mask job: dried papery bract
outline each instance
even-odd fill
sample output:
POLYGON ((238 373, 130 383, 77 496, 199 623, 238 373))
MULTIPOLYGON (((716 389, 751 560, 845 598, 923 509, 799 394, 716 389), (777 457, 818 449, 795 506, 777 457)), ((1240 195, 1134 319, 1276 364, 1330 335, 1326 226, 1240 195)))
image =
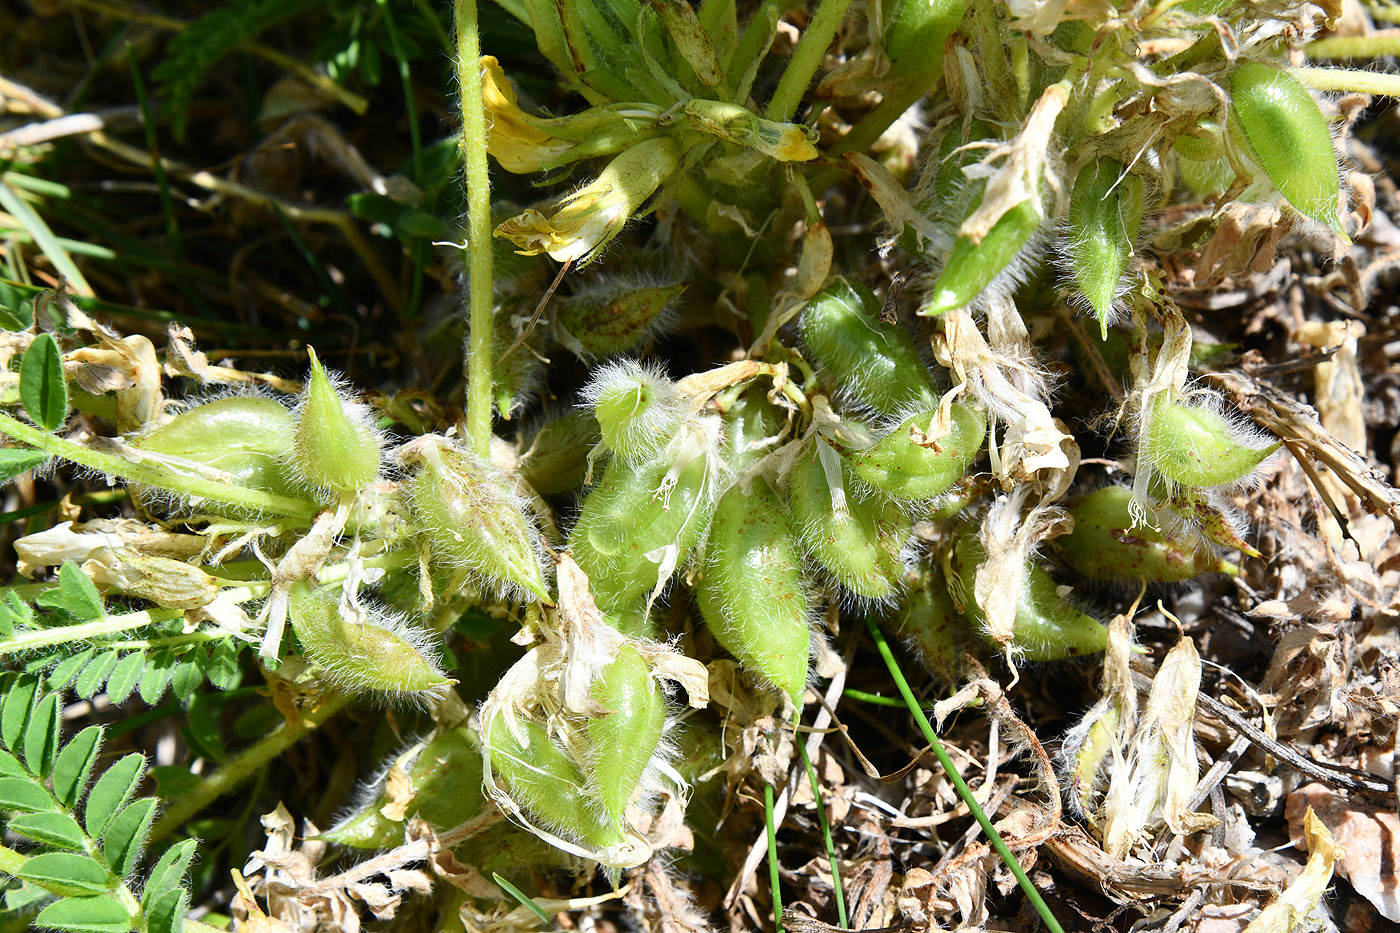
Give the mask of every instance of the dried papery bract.
POLYGON ((464 568, 506 593, 527 592, 548 603, 550 597, 543 575, 536 532, 527 516, 525 505, 496 468, 442 437, 427 435, 400 451, 400 459, 414 466, 414 472, 405 484, 408 499, 431 560, 442 565, 464 568))
POLYGON ((799 704, 807 682, 810 645, 809 606, 803 582, 800 552, 790 530, 790 515, 764 478, 755 476, 749 483, 735 483, 720 499, 711 528, 703 574, 696 586, 696 598, 706 624, 717 642, 760 678, 799 704))
POLYGON ((601 432, 604 445, 628 464, 641 464, 655 457, 674 438, 689 414, 689 404, 677 391, 675 385, 655 367, 631 359, 608 364, 598 370, 583 391, 584 403, 591 407, 601 432))
POLYGON ((439 668, 435 659, 429 657, 432 635, 404 622, 402 618, 374 609, 367 610, 362 618, 345 618, 337 592, 316 589, 307 583, 290 588, 287 609, 291 624, 309 659, 317 665, 324 680, 347 690, 374 694, 396 699, 429 695, 453 683, 439 668))
POLYGON ((303 477, 312 485, 342 496, 350 495, 368 486, 378 477, 381 458, 381 441, 368 406, 341 396, 343 391, 325 370, 314 350, 308 347, 311 364, 310 374, 296 412, 293 451, 297 467, 303 477))

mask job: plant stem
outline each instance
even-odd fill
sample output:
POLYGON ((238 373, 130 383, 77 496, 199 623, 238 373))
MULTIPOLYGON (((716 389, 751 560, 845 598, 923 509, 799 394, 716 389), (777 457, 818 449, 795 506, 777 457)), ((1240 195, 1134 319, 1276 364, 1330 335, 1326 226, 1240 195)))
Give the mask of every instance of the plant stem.
POLYGON ((136 483, 168 490, 180 495, 241 507, 256 513, 265 512, 308 520, 318 512, 317 506, 302 500, 219 482, 187 474, 178 474, 168 469, 145 462, 133 462, 114 455, 98 452, 39 430, 8 415, 0 414, 0 433, 31 447, 91 469, 136 483))
POLYGON ((111 616, 75 625, 41 629, 22 633, 0 642, 0 657, 13 654, 61 644, 76 643, 124 631, 145 627, 161 621, 176 619, 183 615, 183 610, 177 609, 157 608, 118 616, 111 616))
POLYGON ((822 0, 804 32, 767 107, 765 115, 768 119, 784 122, 791 120, 803 95, 822 62, 826 51, 845 16, 850 0, 822 0))
POLYGON ((1317 90, 1339 92, 1353 92, 1392 97, 1400 97, 1400 75, 1376 73, 1344 69, 1299 67, 1289 69, 1289 73, 1305 85, 1317 90))
POLYGON ((1400 54, 1400 30, 1388 30, 1383 32, 1365 36, 1333 36, 1310 42, 1303 50, 1310 59, 1369 59, 1392 55, 1400 54))
POLYGON ((174 800, 151 829, 151 843, 162 840, 219 797, 231 792, 255 775, 283 752, 307 736, 347 706, 353 698, 348 694, 336 693, 325 697, 314 709, 304 711, 296 724, 284 723, 273 732, 229 760, 190 792, 174 800))
POLYGON ((776 830, 773 817, 774 799, 772 783, 764 783, 764 794, 765 817, 771 892, 776 933, 783 933, 782 916, 782 903, 780 889, 780 876, 776 838, 776 830))
POLYGON ((808 754, 805 742, 796 742, 812 790, 817 814, 832 874, 832 881, 839 925, 843 928, 848 927, 848 922, 839 868, 830 827, 820 789, 818 776, 808 754))
POLYGON ((997 853, 1011 872, 1051 933, 1063 933, 1063 929, 1053 915, 1040 893, 1031 882, 983 810, 941 743, 917 701, 887 643, 872 616, 867 615, 866 622, 871 636, 911 714, 915 719, 933 753, 997 853))
POLYGON ((464 160, 468 202, 469 344, 466 365, 468 378, 465 412, 465 431, 468 447, 481 458, 489 458, 492 406, 493 317, 492 312, 493 265, 489 178, 486 145, 486 134, 476 0, 454 0, 454 15, 457 33, 456 66, 461 99, 462 122, 460 145, 464 160))

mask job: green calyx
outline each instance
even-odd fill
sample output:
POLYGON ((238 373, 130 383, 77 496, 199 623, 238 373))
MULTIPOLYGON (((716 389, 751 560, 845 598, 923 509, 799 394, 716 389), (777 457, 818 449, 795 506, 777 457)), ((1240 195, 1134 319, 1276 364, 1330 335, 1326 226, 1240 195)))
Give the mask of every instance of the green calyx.
POLYGON ((1068 260, 1074 280, 1100 320, 1102 338, 1107 338, 1108 324, 1123 276, 1134 253, 1134 244, 1141 226, 1144 204, 1144 185, 1140 176, 1125 171, 1122 165, 1111 159, 1087 164, 1076 178, 1070 202, 1068 224, 1068 260))
POLYGON ((1282 70, 1263 63, 1246 61, 1238 64, 1230 76, 1231 103, 1229 124, 1233 135, 1255 165, 1259 166, 1280 194, 1301 214, 1331 228, 1343 239, 1347 239, 1338 211, 1340 189, 1338 165, 1328 124, 1312 94, 1294 77, 1282 70))
POLYGON ((380 465, 380 441, 367 408, 361 404, 342 400, 314 350, 308 346, 311 366, 310 373, 296 416, 293 444, 293 451, 299 471, 312 485, 341 494, 353 493, 370 485, 378 476, 380 465))
POLYGON ((765 479, 755 476, 746 490, 736 483, 720 499, 712 524, 703 576, 695 590, 703 618, 718 643, 757 676, 799 704, 807 682, 810 645, 809 606, 802 578, 801 556, 791 534, 789 514, 765 479))
POLYGON ((937 416, 937 409, 911 416, 874 445, 852 457, 851 471, 859 479, 882 492, 903 500, 925 500, 941 495, 962 478, 981 450, 987 431, 986 418, 981 412, 956 401, 951 407, 951 421, 947 433, 934 439, 925 437, 937 416))

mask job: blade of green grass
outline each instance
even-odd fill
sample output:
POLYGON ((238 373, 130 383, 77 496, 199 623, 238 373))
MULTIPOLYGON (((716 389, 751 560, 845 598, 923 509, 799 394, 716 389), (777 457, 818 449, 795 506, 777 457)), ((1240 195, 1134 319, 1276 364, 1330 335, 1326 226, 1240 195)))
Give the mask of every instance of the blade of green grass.
POLYGON ((782 903, 779 885, 780 881, 779 865, 777 852, 776 831, 773 818, 774 800, 772 784, 764 784, 765 819, 770 877, 770 884, 776 933, 783 933, 782 916, 782 903))
POLYGON ((174 212, 174 204, 167 174, 159 151, 155 113, 151 106, 134 48, 128 43, 126 47, 133 85, 141 114, 147 147, 151 155, 152 169, 155 176, 164 217, 171 255, 178 261, 183 255, 181 234, 174 212))
POLYGON ((528 897, 515 886, 496 872, 492 872, 492 879, 500 887, 539 918, 545 924, 550 924, 550 917, 533 899, 528 897))
POLYGON ((58 238, 38 214, 11 186, 10 179, 16 173, 6 172, 0 179, 0 206, 8 213, 33 237, 36 244, 53 265, 56 271, 66 279, 74 292, 89 297, 94 295, 92 288, 77 267, 68 251, 58 242, 58 238))
POLYGON ((872 638, 911 714, 919 726, 927 743, 962 799, 966 804, 994 849, 1015 877, 1019 885, 1051 933, 1065 933, 1040 894, 1031 882, 983 810, 942 745, 904 677, 897 661, 872 616, 866 616, 866 623, 872 638))
POLYGON ((797 745, 811 786, 819 822, 821 828, 831 870, 835 901, 840 928, 848 928, 848 922, 840 873, 832 836, 824 805, 817 774, 808 754, 805 742, 798 741, 797 745))

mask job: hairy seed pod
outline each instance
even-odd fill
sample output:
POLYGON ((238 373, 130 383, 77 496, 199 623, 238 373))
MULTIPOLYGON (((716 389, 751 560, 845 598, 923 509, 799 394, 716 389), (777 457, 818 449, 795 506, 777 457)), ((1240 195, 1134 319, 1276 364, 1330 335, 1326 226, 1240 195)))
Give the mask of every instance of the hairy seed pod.
POLYGON ((753 388, 734 399, 724 413, 724 422, 727 462, 734 475, 741 475, 774 449, 771 443, 782 429, 782 416, 777 407, 767 400, 763 389, 753 388))
POLYGON ((1106 339, 1108 324, 1121 281, 1127 269, 1141 225, 1144 205, 1144 185, 1140 176, 1126 172, 1121 164, 1110 159, 1085 165, 1076 179, 1070 201, 1067 236, 1069 265, 1076 283, 1099 318, 1102 335, 1106 339))
POLYGON ((408 786, 394 790, 398 798, 408 798, 399 804, 387 787, 368 799, 351 814, 318 838, 335 844, 364 849, 390 848, 403 843, 406 822, 414 816, 420 817, 437 831, 448 829, 473 817, 483 804, 480 744, 474 731, 464 726, 440 732, 418 749, 403 771, 408 786))
POLYGON ((679 468, 665 456, 635 469, 616 459, 610 463, 600 483, 585 497, 578 520, 569 536, 569 548, 577 563, 589 578, 596 601, 604 611, 619 611, 636 607, 658 585, 667 556, 662 549, 672 548, 670 568, 678 567, 696 545, 709 522, 713 505, 712 482, 707 455, 699 454, 679 468))
MULTIPOLYGON (((1103 624, 1081 612, 1066 600, 1047 571, 1032 561, 1027 567, 1015 616, 1013 637, 1010 646, 1017 656, 1032 661, 1049 661, 1104 651, 1108 631, 1103 624)), ((975 533, 964 533, 958 537, 948 560, 950 590, 960 595, 964 615, 989 644, 996 645, 985 634, 985 614, 974 598, 976 569, 986 557, 975 533)))
POLYGON ((884 29, 881 45, 893 66, 892 73, 901 77, 940 71, 945 40, 962 20, 966 7, 964 0, 882 0, 884 29))
POLYGON ((1185 406, 1162 399, 1156 403, 1150 416, 1147 434, 1147 451, 1139 453, 1151 461, 1155 470, 1169 481, 1188 486, 1213 486, 1233 483, 1242 479, 1281 446, 1281 441, 1266 445, 1257 439, 1245 436, 1214 408, 1207 406, 1185 406))
POLYGON ((689 283, 684 282, 662 286, 640 286, 624 280, 593 288, 561 301, 555 319, 557 328, 565 332, 559 336, 563 344, 592 357, 605 358, 634 350, 665 317, 689 283))
POLYGON ((584 401, 592 407, 605 446, 625 461, 635 464, 651 459, 674 437, 687 417, 687 408, 672 382, 656 369, 632 360, 624 360, 606 365, 597 371, 583 392, 584 401))
POLYGON ((703 576, 695 588, 700 611, 715 640, 747 668, 799 704, 807 682, 810 645, 808 600, 803 588, 801 558, 791 534, 788 512, 764 478, 754 477, 746 490, 736 483, 719 500, 711 528, 703 576))
POLYGON ((910 337, 897 326, 879 321, 879 305, 869 290, 841 279, 821 291, 808 302, 801 316, 801 340, 814 362, 830 376, 831 384, 854 403, 890 417, 913 409, 935 408, 939 400, 929 374, 910 337))
POLYGON ((968 623, 958 612, 951 599, 942 570, 932 565, 916 575, 907 587, 899 606, 887 614, 882 621, 882 628, 908 643, 917 653, 924 666, 940 683, 950 686, 958 684, 963 655, 967 646, 968 623))
POLYGON ((1231 134, 1255 165, 1259 166, 1281 195, 1300 213, 1327 226, 1346 238, 1338 211, 1339 192, 1339 170, 1327 121, 1312 94, 1295 78, 1283 70, 1258 62, 1240 62, 1230 76, 1231 102, 1229 123, 1231 134))
POLYGON ((600 442, 601 436, 596 421, 591 414, 581 411, 572 411, 545 422, 534 435, 528 447, 520 456, 517 467, 521 476, 538 494, 548 496, 561 495, 572 492, 582 485, 587 475, 587 457, 590 450, 600 442))
POLYGON ((1203 573, 1238 573, 1238 567, 1193 541, 1180 539, 1151 527, 1135 526, 1129 508, 1132 496, 1128 487, 1106 486, 1070 504, 1067 509, 1074 520, 1074 530, 1054 541, 1066 563, 1087 577, 1105 580, 1143 580, 1157 582, 1171 582, 1191 579, 1203 573))
MULTIPOLYGON (((232 484, 280 495, 297 497, 302 492, 288 462, 288 453, 293 447, 295 424, 292 412, 272 399, 257 397, 228 397, 191 408, 151 433, 132 441, 132 446, 145 452, 182 458, 225 473, 232 484)), ((243 514, 243 510, 218 506, 222 514, 243 514)), ((200 508, 211 508, 215 504, 207 503, 200 508)))
POLYGON ((311 365, 310 375, 296 413, 293 452, 299 470, 312 485, 341 494, 353 493, 368 486, 379 476, 381 445, 370 409, 365 404, 343 399, 312 348, 308 347, 311 365))
POLYGON ((545 829, 599 850, 616 847, 624 843, 623 832, 610 821, 602 818, 600 804, 589 792, 586 780, 574 762, 552 741, 544 728, 534 722, 517 719, 508 722, 508 713, 500 712, 483 729, 484 745, 492 772, 505 786, 514 802, 545 829))
POLYGON ((525 506, 502 474, 489 464, 441 438, 423 438, 407 456, 420 462, 418 468, 405 484, 408 500, 433 560, 439 564, 465 568, 508 590, 518 586, 546 602, 550 600, 535 543, 536 535, 526 515, 525 506))
POLYGON ((606 667, 593 685, 593 696, 609 714, 588 720, 587 731, 593 753, 590 775, 595 792, 603 804, 604 812, 615 826, 621 827, 625 810, 640 785, 648 764, 658 747, 665 727, 666 703, 646 661, 633 646, 623 645, 613 662, 606 667))
MULTIPOLYGON (((961 234, 956 238, 942 271, 931 287, 919 314, 925 316, 937 316, 967 306, 979 296, 988 285, 1013 263, 1032 240, 1042 223, 1034 198, 1028 198, 1010 209, 1000 217, 978 244, 969 237, 961 234)), ((980 208, 984 193, 979 193, 969 206, 968 215, 980 208)))
POLYGON ((912 531, 912 519, 897 505, 882 493, 859 499, 853 497, 849 471, 841 457, 824 441, 818 440, 796 458, 789 480, 789 498, 793 521, 811 558, 833 575, 837 582, 857 596, 879 600, 894 595, 903 567, 902 550, 912 531))
POLYGON ((378 612, 370 612, 364 622, 348 621, 342 616, 336 594, 299 583, 289 593, 288 617, 307 657, 321 668, 325 679, 348 690, 369 692, 394 697, 433 691, 453 684, 424 652, 430 649, 431 635, 378 612))
POLYGON ((925 500, 941 495, 963 476, 980 451, 986 436, 986 417, 979 411, 959 402, 951 404, 951 422, 948 433, 931 442, 919 443, 914 434, 922 436, 937 415, 936 410, 918 414, 906 420, 874 445, 855 455, 850 463, 855 476, 884 493, 904 500, 925 500))

